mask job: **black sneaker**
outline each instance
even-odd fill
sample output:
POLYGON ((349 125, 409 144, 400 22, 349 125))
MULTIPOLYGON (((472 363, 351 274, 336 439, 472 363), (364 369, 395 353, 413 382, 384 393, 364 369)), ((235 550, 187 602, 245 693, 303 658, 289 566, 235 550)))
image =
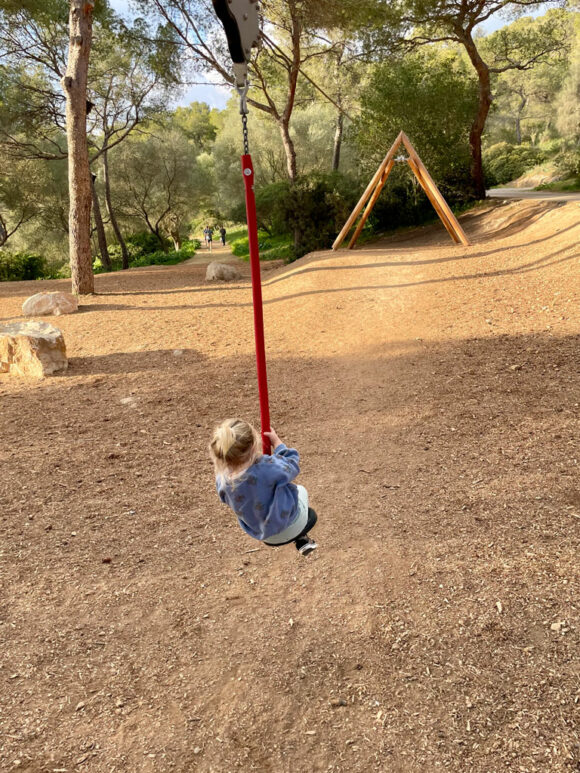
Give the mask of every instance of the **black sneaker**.
POLYGON ((309 538, 308 541, 300 547, 299 546, 298 551, 301 555, 306 556, 313 552, 318 546, 316 542, 309 538))

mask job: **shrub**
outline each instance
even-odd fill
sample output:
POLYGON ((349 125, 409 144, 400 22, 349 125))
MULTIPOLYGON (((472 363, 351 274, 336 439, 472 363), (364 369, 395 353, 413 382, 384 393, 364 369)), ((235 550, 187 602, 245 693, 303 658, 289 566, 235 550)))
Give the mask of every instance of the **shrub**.
MULTIPOLYGON (((146 246, 153 244, 151 240, 142 237, 148 234, 137 234, 135 238, 130 236, 127 240, 127 247, 130 259, 130 267, 141 267, 159 264, 170 265, 179 263, 195 255, 201 243, 197 239, 185 241, 179 251, 165 251, 158 248, 158 240, 154 238, 157 247, 154 251, 143 252, 146 246)), ((109 249, 113 272, 122 269, 122 258, 119 245, 112 245, 109 249)), ((96 257, 93 263, 93 269, 95 273, 103 273, 104 269, 100 257, 96 257)))
POLYGON ((45 258, 40 255, 32 253, 12 253, 0 251, 0 281, 14 281, 31 280, 44 278, 47 270, 47 264, 45 258))
POLYGON ((580 177, 580 151, 577 147, 563 152, 555 158, 555 164, 559 172, 565 177, 580 177))
POLYGON ((512 145, 506 142, 502 142, 494 145, 483 152, 483 159, 487 184, 491 186, 507 183, 519 177, 532 168, 546 160, 546 152, 541 149, 528 144, 512 145))
POLYGON ((50 278, 62 278, 66 279, 71 278, 71 269, 70 264, 68 261, 58 268, 55 273, 55 276, 50 278))
POLYGON ((142 255, 131 262, 131 267, 142 267, 152 265, 173 265, 182 262, 195 255, 196 247, 200 245, 198 240, 185 242, 181 249, 177 251, 165 252, 161 250, 142 255))
MULTIPOLYGON (((271 236, 263 231, 258 232, 260 260, 283 260, 290 263, 294 258, 294 248, 289 235, 285 235, 271 236)), ((233 254, 245 260, 249 259, 249 241, 247 236, 242 236, 230 243, 233 254)))

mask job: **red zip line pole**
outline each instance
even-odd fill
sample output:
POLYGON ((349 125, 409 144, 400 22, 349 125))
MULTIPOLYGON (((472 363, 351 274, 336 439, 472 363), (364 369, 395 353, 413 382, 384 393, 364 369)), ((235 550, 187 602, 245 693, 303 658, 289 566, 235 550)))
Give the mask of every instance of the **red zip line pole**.
POLYGON ((264 433, 270 431, 270 423, 265 346, 263 318, 263 309, 258 240, 256 208, 254 190, 254 172, 250 153, 241 156, 242 168, 244 181, 250 257, 253 301, 255 342, 260 413, 262 444, 264 454, 270 454, 270 442, 264 433))

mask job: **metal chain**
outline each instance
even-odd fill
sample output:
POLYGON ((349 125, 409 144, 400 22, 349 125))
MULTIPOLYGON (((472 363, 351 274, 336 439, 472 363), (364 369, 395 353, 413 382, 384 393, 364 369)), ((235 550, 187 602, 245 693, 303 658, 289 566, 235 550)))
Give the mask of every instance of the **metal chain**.
POLYGON ((242 126, 243 136, 244 154, 247 155, 249 154, 249 142, 248 137, 247 118, 247 114, 242 114, 242 126))

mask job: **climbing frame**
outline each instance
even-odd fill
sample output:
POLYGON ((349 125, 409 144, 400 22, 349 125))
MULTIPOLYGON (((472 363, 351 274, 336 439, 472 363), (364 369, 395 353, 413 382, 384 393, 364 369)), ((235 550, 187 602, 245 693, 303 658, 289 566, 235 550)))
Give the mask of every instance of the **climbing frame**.
POLYGON ((338 249, 355 223, 366 204, 363 214, 348 244, 349 249, 353 248, 386 182, 395 162, 395 154, 400 145, 403 145, 408 155, 406 160, 429 199, 446 229, 455 242, 468 246, 469 242, 462 228, 420 158, 406 134, 401 131, 374 175, 362 196, 343 227, 332 246, 333 250, 338 249))

